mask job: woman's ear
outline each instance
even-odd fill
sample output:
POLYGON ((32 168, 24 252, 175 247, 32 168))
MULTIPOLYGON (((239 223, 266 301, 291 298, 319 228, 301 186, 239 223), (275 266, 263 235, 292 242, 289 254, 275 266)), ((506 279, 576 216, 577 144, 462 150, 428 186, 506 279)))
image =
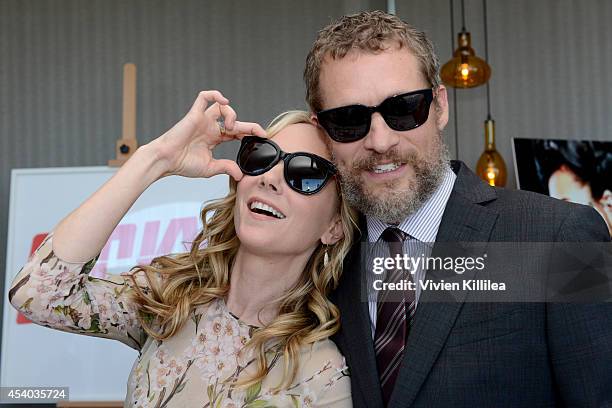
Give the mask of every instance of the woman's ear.
POLYGON ((341 218, 339 214, 336 214, 333 218, 331 223, 327 230, 324 233, 321 238, 321 242, 326 245, 332 245, 336 243, 344 237, 341 218))
POLYGON ((315 113, 314 112, 310 112, 310 120, 312 123, 314 125, 318 127, 319 125, 318 119, 315 113))

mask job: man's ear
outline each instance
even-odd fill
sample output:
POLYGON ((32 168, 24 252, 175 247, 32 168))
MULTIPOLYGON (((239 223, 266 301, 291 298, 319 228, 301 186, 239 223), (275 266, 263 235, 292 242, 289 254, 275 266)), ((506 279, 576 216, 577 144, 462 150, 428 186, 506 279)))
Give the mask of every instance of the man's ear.
POLYGON ((336 214, 333 219, 331 224, 327 230, 324 233, 321 238, 321 242, 326 245, 332 245, 336 243, 344 237, 341 218, 339 214, 336 214))
POLYGON ((436 122, 437 127, 440 132, 445 128, 448 122, 449 117, 448 96, 446 87, 444 85, 440 85, 435 91, 434 89, 435 97, 433 103, 435 108, 437 121, 436 122))

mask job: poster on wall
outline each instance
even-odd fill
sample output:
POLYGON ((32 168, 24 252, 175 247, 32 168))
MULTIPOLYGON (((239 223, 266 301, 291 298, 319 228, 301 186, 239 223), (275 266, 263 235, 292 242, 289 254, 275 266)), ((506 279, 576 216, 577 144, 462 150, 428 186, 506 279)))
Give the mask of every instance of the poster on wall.
MULTIPOLYGON (((138 356, 138 352, 117 341, 62 332, 34 324, 8 303, 8 293, 13 279, 30 255, 59 221, 73 210, 113 175, 117 169, 106 167, 72 167, 74 168, 12 169, 6 268, 0 375, 0 385, 4 387, 68 387, 70 401, 123 401, 126 395, 127 380, 133 365, 138 356)), ((221 175, 208 179, 172 176, 157 181, 142 194, 112 233, 90 275, 103 279, 109 275, 129 271, 135 264, 148 264, 155 256, 188 251, 192 240, 201 228, 200 211, 203 203, 226 195, 228 191, 228 176, 221 175)))
POLYGON ((591 206, 600 214, 605 221, 612 237, 612 142, 544 139, 513 138, 513 150, 516 176, 518 188, 545 194, 558 199, 591 206))

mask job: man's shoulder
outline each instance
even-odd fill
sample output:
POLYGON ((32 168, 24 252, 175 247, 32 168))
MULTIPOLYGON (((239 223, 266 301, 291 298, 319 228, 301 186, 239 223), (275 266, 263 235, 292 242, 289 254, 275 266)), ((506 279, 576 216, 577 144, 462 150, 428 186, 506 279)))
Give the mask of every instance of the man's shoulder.
POLYGON ((493 204, 500 207, 513 207, 520 206, 546 208, 555 211, 571 211, 577 209, 580 205, 558 199, 542 194, 530 191, 512 189, 500 187, 493 187, 497 197, 493 204))
POLYGON ((517 190, 495 187, 496 199, 484 205, 498 213, 501 220, 520 223, 526 228, 533 227, 540 229, 546 226, 545 230, 555 233, 553 240, 562 238, 559 234, 563 235, 571 231, 576 231, 580 234, 592 231, 592 234, 587 234, 584 239, 592 235, 604 238, 606 234, 600 234, 600 232, 606 230, 604 221, 593 207, 561 200, 537 193, 523 190, 517 190))
POLYGON ((556 199, 549 196, 534 192, 500 187, 490 186, 482 180, 461 161, 453 161, 450 166, 457 175, 457 179, 453 188, 453 193, 471 202, 476 203, 489 209, 505 215, 527 216, 532 215, 542 217, 561 214, 567 214, 577 211, 583 211, 588 207, 556 199))
POLYGON ((498 198, 490 203, 492 207, 502 211, 519 211, 521 212, 528 211, 535 216, 541 217, 550 214, 554 214, 564 216, 577 213, 584 214, 591 213, 596 214, 596 211, 591 207, 584 205, 562 200, 538 193, 529 191, 510 189, 499 187, 493 187, 498 198))

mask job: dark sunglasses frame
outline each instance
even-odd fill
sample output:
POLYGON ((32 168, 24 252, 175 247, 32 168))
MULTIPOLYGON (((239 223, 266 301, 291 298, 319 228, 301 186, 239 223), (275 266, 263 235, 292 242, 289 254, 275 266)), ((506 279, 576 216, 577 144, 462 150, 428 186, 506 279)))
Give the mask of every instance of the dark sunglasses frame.
MULTIPOLYGON (((394 130, 399 131, 405 131, 414 129, 425 123, 428 119, 430 107, 434 97, 432 89, 423 89, 401 94, 391 96, 382 101, 379 105, 373 106, 369 106, 358 104, 343 106, 320 111, 316 114, 320 125, 325 129, 330 137, 334 140, 341 143, 349 143, 357 141, 364 138, 369 132, 371 124, 371 117, 374 112, 379 112, 382 116, 389 127, 394 130), (414 126, 399 126, 387 117, 392 115, 388 110, 391 103, 413 95, 422 95, 427 105, 427 110, 422 121, 418 122, 415 116, 416 110, 402 114, 405 118, 410 117, 414 120, 414 126), (332 117, 339 112, 346 111, 352 109, 360 109, 364 111, 362 128, 351 137, 339 137, 331 126, 332 117)), ((341 129, 342 125, 334 124, 334 127, 341 129)))
POLYGON ((236 158, 236 162, 243 173, 247 175, 254 176, 260 175, 268 171, 278 164, 282 160, 284 163, 284 177, 285 181, 289 187, 300 194, 309 195, 315 194, 323 189, 329 180, 337 173, 337 169, 334 164, 324 158, 312 153, 304 152, 299 152, 285 153, 274 141, 256 136, 245 136, 242 139, 240 148, 236 158), (321 166, 324 173, 324 177, 320 186, 314 190, 309 191, 305 191, 293 186, 290 181, 290 161, 296 157, 307 157, 313 159, 321 166), (252 171, 246 171, 240 163, 240 158, 245 148, 256 143, 259 143, 271 145, 276 151, 276 155, 269 165, 263 168, 252 171))

